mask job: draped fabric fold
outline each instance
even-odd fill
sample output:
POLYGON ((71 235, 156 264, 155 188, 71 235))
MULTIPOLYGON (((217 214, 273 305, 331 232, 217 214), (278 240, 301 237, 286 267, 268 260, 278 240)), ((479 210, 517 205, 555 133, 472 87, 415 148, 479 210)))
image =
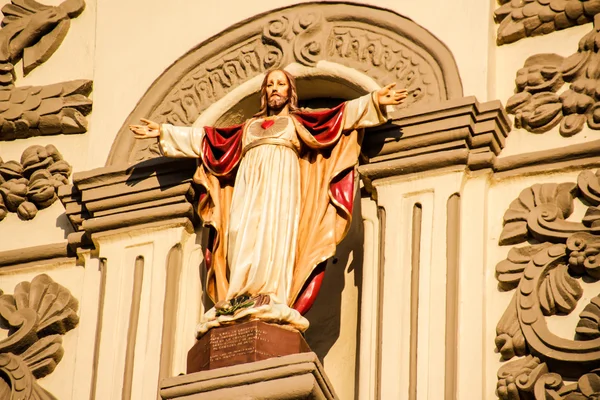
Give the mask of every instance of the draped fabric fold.
POLYGON ((224 176, 229 175, 238 164, 241 158, 242 146, 241 147, 243 130, 244 124, 224 128, 204 127, 205 134, 202 146, 202 159, 204 163, 212 173, 218 176, 224 176))

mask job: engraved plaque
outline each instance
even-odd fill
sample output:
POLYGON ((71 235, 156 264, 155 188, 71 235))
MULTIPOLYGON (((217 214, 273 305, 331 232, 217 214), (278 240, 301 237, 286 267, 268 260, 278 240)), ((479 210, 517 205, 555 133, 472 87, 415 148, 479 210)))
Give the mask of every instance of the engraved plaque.
POLYGON ((311 352, 301 333, 283 328, 279 326, 258 321, 251 321, 224 327, 213 328, 200 338, 188 354, 187 373, 190 373, 235 365, 298 353, 311 352))

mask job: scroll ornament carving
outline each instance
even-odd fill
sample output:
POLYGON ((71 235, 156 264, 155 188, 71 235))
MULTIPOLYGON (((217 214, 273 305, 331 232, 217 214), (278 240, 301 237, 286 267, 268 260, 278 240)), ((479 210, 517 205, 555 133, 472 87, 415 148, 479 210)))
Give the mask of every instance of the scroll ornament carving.
POLYGON ((13 67, 22 59, 24 76, 49 59, 58 48, 69 30, 71 18, 77 17, 85 8, 85 0, 67 0, 57 6, 48 6, 33 0, 14 0, 2 8, 4 17, 0 31, 0 140, 10 140, 35 136, 55 134, 72 134, 87 132, 87 121, 85 117, 91 110, 92 101, 87 97, 92 89, 92 80, 78 80, 43 86, 35 86, 15 87, 16 74, 13 67))
POLYGON ((595 15, 600 13, 600 0, 499 0, 501 6, 494 11, 494 20, 499 24, 497 36, 497 44, 501 45, 515 42, 523 38, 547 34, 552 32, 587 23, 593 20, 595 15))
POLYGON ((574 135, 582 130, 585 124, 591 129, 600 129, 600 57, 596 44, 600 39, 600 17, 595 19, 595 28, 581 39, 577 53, 565 58, 555 54, 541 54, 530 57, 517 73, 516 82, 516 93, 507 102, 506 111, 515 115, 515 127, 523 128, 533 133, 545 133, 560 123, 560 134, 567 137, 574 135), (561 92, 565 83, 569 83, 569 88, 561 92))
POLYGON ((520 245, 510 250, 506 259, 497 264, 496 273, 500 289, 516 291, 513 298, 497 326, 496 349, 507 362, 498 371, 497 395, 501 399, 556 399, 575 400, 600 398, 600 296, 593 297, 582 311, 572 339, 557 336, 548 329, 545 316, 571 314, 584 294, 580 279, 597 281, 600 277, 600 170, 595 173, 591 171, 583 171, 576 182, 537 184, 524 190, 510 205, 504 216, 504 225, 499 245, 520 245), (579 222, 568 220, 572 213, 575 200, 588 206, 585 215, 579 222))
POLYGON ((28 400, 57 400, 54 396, 40 386, 36 380, 52 373, 63 357, 62 336, 77 326, 79 319, 77 315, 78 303, 68 290, 54 281, 46 274, 36 276, 31 282, 21 282, 15 287, 13 295, 9 295, 0 290, 0 316, 1 326, 9 331, 9 336, 0 341, 0 395, 4 398, 28 400))
POLYGON ((57 192, 59 187, 67 184, 72 171, 72 167, 63 158, 59 151, 52 145, 43 146, 35 145, 27 148, 22 154, 20 162, 14 161, 3 162, 0 157, 0 221, 4 219, 9 212, 15 212, 23 220, 33 219, 37 214, 38 210, 49 207, 58 199, 57 192))
MULTIPOLYGON (((272 16, 261 32, 232 48, 227 48, 190 71, 153 111, 149 118, 160 123, 188 126, 193 124, 201 113, 240 84, 272 68, 282 68, 293 62, 312 67, 322 60, 336 62, 359 70, 374 78, 381 85, 396 81, 399 87, 407 88, 411 94, 401 107, 408 107, 415 103, 429 100, 440 101, 446 96, 431 61, 419 52, 405 38, 381 34, 376 26, 329 20, 319 12, 284 13, 272 16)), ((136 141, 137 161, 159 156, 160 152, 155 141, 136 141)))

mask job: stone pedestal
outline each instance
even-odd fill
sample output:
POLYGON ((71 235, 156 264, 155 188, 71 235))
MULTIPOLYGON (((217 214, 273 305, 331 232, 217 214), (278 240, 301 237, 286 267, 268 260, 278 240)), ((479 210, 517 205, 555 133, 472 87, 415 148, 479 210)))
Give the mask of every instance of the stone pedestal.
POLYGON ((324 372, 323 368, 315 354, 311 352, 273 358, 266 360, 179 376, 163 380, 160 387, 160 395, 163 400, 179 399, 192 400, 237 400, 241 399, 248 400, 254 399, 269 400, 301 400, 305 399, 318 400, 338 400, 332 386, 324 372))
POLYGON ((224 327, 213 328, 200 338, 188 354, 187 373, 191 373, 236 365, 299 353, 311 352, 301 333, 260 321, 251 321, 224 327))

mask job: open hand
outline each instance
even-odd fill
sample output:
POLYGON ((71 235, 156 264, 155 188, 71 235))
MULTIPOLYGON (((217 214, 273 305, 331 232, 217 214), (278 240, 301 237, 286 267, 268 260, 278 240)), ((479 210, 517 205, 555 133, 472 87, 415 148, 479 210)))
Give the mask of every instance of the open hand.
POLYGON ((408 95, 408 91, 406 89, 396 90, 391 90, 397 84, 394 82, 385 86, 377 92, 378 99, 380 106, 395 105, 399 105, 405 100, 408 95))
POLYGON ((160 128, 159 124, 150 120, 143 118, 139 118, 145 125, 129 125, 129 129, 135 134, 135 139, 142 139, 155 138, 160 136, 160 128))

